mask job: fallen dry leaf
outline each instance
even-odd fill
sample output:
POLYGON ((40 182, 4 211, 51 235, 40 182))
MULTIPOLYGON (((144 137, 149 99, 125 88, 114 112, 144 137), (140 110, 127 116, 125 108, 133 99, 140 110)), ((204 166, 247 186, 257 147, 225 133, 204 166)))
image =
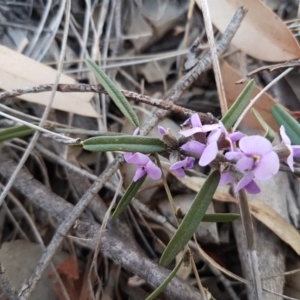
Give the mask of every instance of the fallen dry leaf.
MULTIPOLYGON (((0 45, 0 88, 4 90, 9 90, 37 85, 54 83, 57 74, 56 70, 10 49, 0 45)), ((99 117, 99 115, 92 106, 90 102, 93 96, 93 93, 64 93, 56 92, 55 98, 52 107, 53 108, 85 116, 94 117, 99 117)), ((51 92, 47 92, 43 93, 39 93, 25 94, 19 97, 24 100, 44 105, 47 105, 51 92)), ((62 74, 60 78, 60 83, 71 84, 77 83, 76 80, 64 74, 62 74)))
MULTIPOLYGON (((233 44, 247 54, 261 60, 275 62, 285 61, 298 58, 300 57, 300 48, 295 38, 287 27, 278 16, 261 1, 245 0, 210 0, 208 3, 213 24, 214 24, 223 34, 238 7, 243 6, 248 11, 240 27, 234 37, 232 41, 233 44)), ((199 7, 201 7, 200 0, 196 0, 199 7)))
MULTIPOLYGON (((220 64, 221 71, 222 75, 224 88, 229 108, 230 107, 242 91, 246 84, 240 84, 236 85, 235 82, 239 80, 243 77, 240 73, 233 68, 223 59, 220 64)), ((271 107, 277 103, 271 96, 266 93, 264 93, 256 102, 253 107, 259 112, 265 121, 275 132, 279 131, 278 125, 271 115, 271 107)), ((262 130, 262 126, 260 124, 257 120, 254 114, 250 110, 246 115, 242 122, 245 125, 249 128, 255 129, 262 130)), ((260 87, 256 86, 253 92, 251 99, 255 97, 262 89, 260 87)))
POLYGON ((249 203, 251 214, 258 220, 266 226, 293 249, 300 256, 300 236, 297 230, 276 212, 268 205, 262 202, 258 201, 251 201, 249 203))

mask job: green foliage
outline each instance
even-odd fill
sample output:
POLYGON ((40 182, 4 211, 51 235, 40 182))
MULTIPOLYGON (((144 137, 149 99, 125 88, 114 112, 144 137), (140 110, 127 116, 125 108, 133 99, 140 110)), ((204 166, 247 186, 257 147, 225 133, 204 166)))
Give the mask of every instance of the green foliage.
POLYGON ((280 105, 276 104, 271 108, 271 112, 273 117, 278 124, 279 126, 284 125, 286 133, 289 137, 291 141, 292 144, 296 145, 300 145, 300 124, 285 110, 284 110, 280 105))
POLYGON ((7 140, 13 139, 14 138, 18 138, 30 135, 34 133, 36 131, 24 125, 19 125, 21 126, 16 126, 9 128, 0 130, 0 142, 7 140))
POLYGON ((97 79, 111 98, 121 111, 127 119, 131 122, 133 126, 138 127, 139 127, 139 122, 138 118, 130 104, 125 97, 119 90, 117 87, 110 78, 106 75, 104 71, 100 68, 91 60, 86 60, 86 63, 90 70, 93 72, 97 79))
POLYGON ((168 265, 185 246, 188 242, 194 233, 197 229, 205 214, 215 192, 218 186, 220 179, 220 172, 217 170, 211 173, 206 180, 201 189, 196 196, 189 210, 183 219, 179 227, 164 251, 160 260, 160 265, 164 266, 168 265))
POLYGON ((214 214, 205 214, 202 220, 202 222, 213 222, 217 223, 226 222, 231 222, 236 220, 240 218, 240 216, 239 214, 227 213, 216 213, 214 214))
POLYGON ((246 107, 253 91, 255 86, 255 82, 252 78, 247 85, 230 108, 227 112, 222 118, 221 120, 227 130, 231 128, 237 120, 238 118, 246 107))
POLYGON ((92 137, 81 142, 84 149, 95 152, 116 151, 135 152, 146 153, 156 153, 166 151, 167 147, 159 138, 144 136, 121 135, 123 136, 102 136, 92 137))
POLYGON ((133 181, 128 188, 118 204, 112 216, 113 219, 117 218, 125 209, 128 206, 132 199, 137 193, 140 188, 144 182, 147 176, 145 175, 137 181, 135 182, 133 181))

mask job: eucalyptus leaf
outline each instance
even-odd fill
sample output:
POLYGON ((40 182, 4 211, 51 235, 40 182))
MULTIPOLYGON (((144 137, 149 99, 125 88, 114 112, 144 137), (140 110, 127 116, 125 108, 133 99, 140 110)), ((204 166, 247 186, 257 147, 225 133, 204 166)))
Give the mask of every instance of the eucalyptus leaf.
POLYGON ((277 122, 279 126, 284 125, 286 133, 290 139, 292 144, 295 145, 300 145, 300 124, 285 110, 280 106, 280 105, 277 104, 273 105, 271 109, 271 113, 276 122, 277 122))
POLYGON ((113 219, 117 218, 125 209, 128 206, 132 199, 137 193, 140 188, 144 182, 147 176, 145 175, 137 181, 135 182, 133 181, 127 189, 117 206, 112 216, 113 219))
POLYGON ((236 100, 232 105, 225 115, 223 116, 221 120, 227 130, 229 130, 234 124, 243 111, 247 105, 253 91, 255 87, 255 82, 252 78, 248 83, 236 100))
POLYGON ((268 140, 272 142, 273 141, 275 136, 275 132, 273 130, 264 120, 257 110, 253 109, 252 110, 260 124, 261 124, 265 131, 265 135, 264 135, 268 140))
POLYGON ((13 139, 14 138, 18 138, 30 135, 34 133, 36 131, 25 125, 19 125, 21 126, 16 126, 0 130, 0 142, 7 140, 13 139))
POLYGON ((167 266, 185 246, 188 242, 197 229, 205 214, 215 192, 218 186, 220 179, 220 172, 217 170, 211 173, 206 180, 200 190, 197 194, 189 210, 183 219, 176 232, 167 246, 163 253, 159 263, 163 266, 167 266))
POLYGON ((180 261, 175 267, 172 271, 167 277, 156 290, 155 290, 145 299, 147 300, 151 300, 156 299, 156 298, 167 286, 175 276, 177 273, 181 265, 182 265, 183 259, 180 260, 180 261))
POLYGON ((127 119, 131 122, 133 126, 138 127, 139 127, 139 121, 137 116, 130 104, 123 94, 120 92, 118 88, 113 82, 105 73, 102 69, 97 66, 92 60, 86 60, 86 63, 90 70, 93 72, 97 79, 111 98, 121 111, 127 119))
POLYGON ((146 136, 141 136, 124 135, 120 136, 102 136, 92 137, 81 142, 84 149, 95 152, 116 151, 134 152, 147 153, 153 153, 162 152, 166 150, 167 146, 158 138, 146 136))
POLYGON ((216 213, 214 214, 205 214, 202 220, 202 222, 213 222, 217 223, 222 222, 231 222, 236 220, 240 218, 240 216, 239 214, 229 213, 216 213))

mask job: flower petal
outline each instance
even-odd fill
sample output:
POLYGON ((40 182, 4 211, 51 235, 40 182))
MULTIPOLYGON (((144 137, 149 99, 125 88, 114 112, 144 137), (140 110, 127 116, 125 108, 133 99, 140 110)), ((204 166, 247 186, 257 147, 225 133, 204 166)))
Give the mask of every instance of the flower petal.
POLYGON ((134 131, 133 133, 133 137, 134 136, 138 135, 140 129, 139 128, 138 126, 134 131))
POLYGON ((239 148, 246 154, 251 156, 253 155, 257 155, 261 156, 268 153, 272 151, 272 145, 270 141, 263 137, 258 135, 253 135, 255 136, 247 136, 242 138, 239 142, 239 148))
POLYGON ((186 157, 186 164, 185 169, 192 169, 194 166, 195 158, 193 157, 186 157))
POLYGON ((199 165, 201 166, 205 166, 207 165, 215 159, 217 155, 218 151, 218 149, 217 142, 212 142, 214 143, 209 144, 204 150, 199 161, 199 165))
POLYGON ((142 168, 138 167, 138 169, 137 169, 133 179, 134 183, 135 182, 137 181, 145 175, 148 173, 142 168))
POLYGON ((289 137, 287 135, 285 131, 285 129, 283 125, 281 125, 280 129, 280 133, 283 143, 287 145, 291 145, 291 141, 289 137))
POLYGON ((300 157, 300 146, 298 146, 294 145, 296 146, 291 146, 293 154, 293 157, 300 157))
POLYGON ((159 125, 158 126, 158 131, 161 136, 162 136, 167 133, 167 132, 164 127, 163 127, 159 125))
POLYGON ((202 128, 202 132, 207 132, 212 131, 219 128, 221 126, 218 124, 210 124, 208 125, 203 125, 202 128))
POLYGON ((199 127, 195 127, 185 130, 183 130, 179 131, 180 134, 186 137, 188 137, 196 133, 203 132, 201 128, 199 127))
POLYGON ((193 127, 202 127, 201 119, 200 118, 198 113, 196 113, 192 115, 191 118, 191 123, 193 127))
POLYGON ((214 130, 208 135, 207 139, 207 143, 209 144, 215 142, 217 142, 218 141, 220 137, 222 132, 221 131, 219 128, 214 130))
POLYGON ((267 180, 269 179, 278 172, 280 164, 279 159, 277 155, 274 151, 271 152, 261 157, 254 170, 254 177, 260 180, 267 180))
POLYGON ((181 149, 189 152, 193 152, 199 155, 201 155, 203 152, 205 148, 205 145, 199 142, 195 141, 190 141, 181 146, 181 149))
POLYGON ((146 164, 145 169, 146 172, 152 179, 157 180, 161 178, 162 174, 162 173, 161 169, 157 166, 149 159, 148 163, 146 164))
POLYGON ((246 156, 243 157, 237 161, 236 166, 240 171, 251 170, 252 170, 254 166, 254 162, 253 158, 250 158, 246 156))
POLYGON ((128 161, 129 160, 131 156, 133 156, 134 153, 130 152, 126 152, 124 155, 124 158, 127 163, 128 161))
POLYGON ((147 155, 137 152, 138 153, 134 153, 131 157, 128 158, 127 162, 130 163, 135 164, 139 166, 145 166, 150 159, 149 158, 147 155))
POLYGON ((246 186, 253 180, 254 176, 253 172, 252 172, 245 174, 243 178, 239 181, 235 189, 235 193, 236 193, 240 190, 246 186))
POLYGON ((186 163, 185 160, 181 160, 183 161, 179 161, 170 166, 170 170, 175 171, 177 169, 181 168, 181 169, 185 167, 186 163))
POLYGON ((228 134, 228 138, 233 142, 239 141, 239 140, 245 136, 244 134, 238 131, 236 132, 235 132, 228 134))
POLYGON ((290 155, 287 157, 286 162, 290 168, 293 173, 294 171, 294 162, 293 155, 293 151, 291 147, 291 146, 286 144, 286 147, 288 147, 290 151, 290 155))
POLYGON ((232 182, 233 180, 233 179, 232 175, 228 172, 223 172, 225 173, 221 173, 221 175, 219 185, 222 186, 226 185, 232 182))
POLYGON ((229 160, 237 160, 242 158, 243 156, 244 158, 244 154, 242 152, 238 151, 230 151, 225 154, 225 158, 229 160))
POLYGON ((184 178, 185 176, 185 172, 183 168, 179 168, 172 171, 180 178, 184 178))
POLYGON ((251 181, 250 182, 250 183, 244 187, 246 191, 250 194, 256 194, 260 193, 261 190, 260 189, 257 184, 256 184, 254 180, 253 180, 251 181))

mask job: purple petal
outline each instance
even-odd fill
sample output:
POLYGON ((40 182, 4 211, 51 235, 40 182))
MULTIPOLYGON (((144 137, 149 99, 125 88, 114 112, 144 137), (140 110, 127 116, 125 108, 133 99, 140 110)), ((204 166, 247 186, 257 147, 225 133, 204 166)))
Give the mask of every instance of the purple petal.
POLYGON ((199 114, 196 113, 192 115, 191 118, 191 123, 193 127, 202 127, 201 118, 200 120, 199 114))
POLYGON ((280 134, 282 138, 283 143, 287 145, 291 145, 291 143, 290 139, 287 135, 285 131, 285 129, 283 125, 280 127, 280 134))
POLYGON ((195 128, 186 129, 188 130, 183 130, 179 131, 180 134, 186 137, 188 137, 196 133, 203 132, 201 128, 199 127, 193 127, 195 128))
POLYGON ((244 158, 244 154, 242 152, 238 151, 230 151, 225 154, 225 158, 229 160, 237 160, 242 158, 243 156, 244 158))
POLYGON ((195 141, 190 141, 181 146, 181 149, 186 151, 193 152, 199 155, 201 155, 203 152, 205 148, 205 145, 199 142, 195 141))
POLYGON ((185 176, 185 172, 183 168, 179 168, 172 171, 180 178, 184 178, 185 176))
POLYGON ((203 125, 202 128, 202 132, 208 132, 219 128, 221 126, 218 124, 212 124, 208 125, 203 125))
POLYGON ((253 166, 254 166, 254 162, 253 158, 250 158, 245 156, 243 157, 237 161, 236 166, 240 171, 251 170, 252 170, 253 166))
POLYGON ((145 169, 139 167, 136 171, 136 172, 134 176, 133 181, 135 182, 137 181, 145 175, 148 173, 144 170, 145 169))
POLYGON ((138 127, 134 130, 133 134, 134 136, 138 135, 139 131, 139 127, 138 127))
POLYGON ((188 125, 191 125, 191 118, 188 118, 185 122, 180 125, 183 127, 184 127, 188 125))
POLYGON ((126 152, 124 155, 124 158, 127 163, 130 158, 131 157, 132 157, 134 153, 130 152, 126 152))
POLYGON ((135 153, 130 157, 128 158, 127 162, 130 163, 135 164, 139 166, 145 166, 149 160, 150 160, 148 156, 138 152, 136 153, 135 153))
POLYGON ((158 131, 161 136, 164 136, 162 135, 166 134, 167 130, 166 132, 165 128, 159 125, 158 126, 158 131))
POLYGON ((208 135, 207 139, 207 143, 209 144, 215 142, 217 142, 218 141, 220 137, 222 132, 221 131, 219 128, 214 130, 208 135))
POLYGON ((235 193, 236 193, 240 190, 246 186, 253 180, 254 176, 252 172, 251 173, 245 174, 243 178, 239 181, 235 189, 235 193))
POLYGON ((293 154, 293 157, 300 157, 300 146, 291 146, 293 154))
POLYGON ((194 166, 195 158, 191 157, 186 157, 186 164, 185 169, 192 169, 194 166))
POLYGON ((292 171, 293 173, 294 171, 294 166, 293 151, 292 146, 291 146, 287 144, 284 145, 290 150, 290 155, 287 157, 286 162, 292 171))
POLYGON ((277 155, 274 151, 271 152, 261 157, 254 170, 254 175, 257 179, 262 180, 267 180, 269 179, 278 172, 280 164, 279 159, 277 155))
POLYGON ((260 193, 261 190, 260 189, 257 184, 256 184, 254 180, 253 180, 251 181, 250 182, 250 183, 244 187, 246 191, 250 194, 256 194, 260 193))
POLYGON ((232 175, 228 172, 223 172, 225 173, 221 173, 221 175, 219 185, 222 186, 226 185, 232 182, 233 180, 233 179, 232 175))
POLYGON ((201 156, 199 163, 200 166, 205 166, 207 165, 215 159, 217 155, 218 151, 218 149, 217 142, 212 142, 214 143, 209 144, 204 150, 201 156))
POLYGON ((250 155, 248 156, 257 155, 261 156, 268 153, 272 151, 272 145, 269 140, 261 136, 255 135, 253 136, 247 136, 242 138, 239 142, 239 147, 244 153, 250 155))
POLYGON ((185 167, 186 163, 183 159, 182 161, 179 161, 175 163, 171 166, 170 165, 170 170, 174 171, 178 169, 181 169, 185 167))
POLYGON ((238 131, 236 132, 235 132, 228 134, 228 138, 233 142, 239 141, 239 140, 245 136, 244 134, 238 131))
POLYGON ((157 180, 161 178, 162 174, 162 173, 161 169, 157 166, 150 160, 149 160, 145 167, 145 170, 146 172, 152 179, 157 180))

